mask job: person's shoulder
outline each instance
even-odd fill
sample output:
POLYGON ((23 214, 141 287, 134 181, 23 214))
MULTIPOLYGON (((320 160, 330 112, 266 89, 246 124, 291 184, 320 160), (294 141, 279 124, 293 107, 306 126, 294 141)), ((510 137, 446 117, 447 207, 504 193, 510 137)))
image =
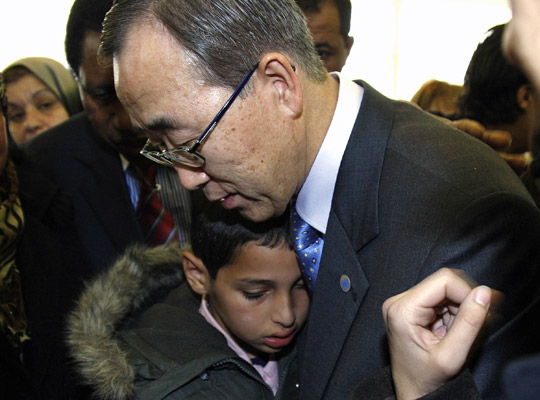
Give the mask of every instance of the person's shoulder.
POLYGON ((505 369, 503 376, 503 382, 507 399, 511 400, 536 398, 540 390, 540 354, 536 353, 510 362, 505 369))
POLYGON ((85 111, 71 117, 67 120, 39 135, 27 142, 22 147, 23 151, 30 153, 30 154, 46 150, 51 151, 56 151, 53 149, 60 147, 58 151, 65 152, 66 147, 73 146, 81 146, 84 141, 92 134, 93 130, 91 123, 85 111))
POLYGON ((363 88, 363 95, 361 108, 358 116, 372 126, 388 127, 392 136, 403 134, 411 135, 416 133, 422 135, 428 132, 454 132, 457 130, 448 124, 445 124, 431 114, 426 112, 408 101, 392 99, 383 94, 363 80, 355 80, 354 82, 363 88))
POLYGON ((529 200, 529 196, 517 176, 497 152, 479 140, 443 122, 434 116, 405 101, 386 99, 375 100, 382 104, 386 101, 386 117, 390 118, 388 138, 385 153, 385 164, 398 166, 396 170, 387 168, 385 172, 408 170, 410 179, 417 179, 417 174, 429 173, 435 179, 455 187, 473 197, 480 197, 490 193, 499 192, 512 193, 529 200))
POLYGON ((59 174, 69 173, 66 168, 69 165, 78 165, 78 159, 91 160, 95 159, 96 155, 104 152, 100 150, 94 131, 86 113, 82 112, 70 118, 62 123, 39 135, 21 146, 21 151, 31 158, 43 165, 59 174))

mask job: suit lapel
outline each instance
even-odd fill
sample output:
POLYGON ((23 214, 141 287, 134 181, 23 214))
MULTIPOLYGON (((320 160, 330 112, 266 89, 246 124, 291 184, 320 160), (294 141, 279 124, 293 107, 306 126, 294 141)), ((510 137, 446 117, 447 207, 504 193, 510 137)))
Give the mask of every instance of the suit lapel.
POLYGON ((333 214, 328 224, 324 248, 309 320, 306 333, 301 368, 302 397, 308 399, 317 399, 322 398, 324 389, 339 355, 350 326, 354 319, 369 285, 358 262, 354 249, 345 230, 337 217, 333 214), (341 286, 342 279, 349 279, 352 289, 345 293, 341 286))
POLYGON ((119 156, 110 152, 101 150, 88 154, 83 154, 77 160, 86 167, 87 175, 81 179, 80 190, 84 199, 88 203, 96 218, 105 230, 118 251, 122 251, 128 245, 136 240, 142 241, 142 233, 136 219, 130 199, 126 181, 119 156), (122 225, 117 224, 116 221, 123 221, 122 225))
POLYGON ((305 334, 301 362, 301 370, 302 398, 313 400, 322 398, 349 332, 366 293, 369 288, 369 283, 358 260, 358 254, 364 246, 376 238, 379 232, 378 217, 378 195, 380 178, 394 111, 380 102, 382 96, 365 83, 361 83, 365 90, 360 110, 340 166, 333 197, 332 208, 329 218, 321 262, 308 323, 305 334), (348 279, 351 287, 349 291, 344 291, 341 286, 342 279, 348 279))

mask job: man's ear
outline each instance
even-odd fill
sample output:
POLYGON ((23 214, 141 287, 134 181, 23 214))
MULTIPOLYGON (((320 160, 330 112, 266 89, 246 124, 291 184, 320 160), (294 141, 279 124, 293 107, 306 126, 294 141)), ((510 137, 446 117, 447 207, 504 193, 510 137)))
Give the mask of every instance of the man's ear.
POLYGON ((517 101, 519 106, 524 110, 528 108, 531 103, 532 89, 530 85, 529 84, 525 84, 521 86, 520 86, 517 92, 517 101))
POLYGON ((347 52, 347 56, 349 55, 351 50, 354 43, 354 37, 350 36, 348 36, 345 45, 347 52))
POLYGON ((184 250, 182 257, 182 263, 185 276, 189 284, 193 291, 200 295, 205 295, 208 291, 210 283, 210 276, 204 264, 200 258, 196 257, 193 253, 184 250))
POLYGON ((272 52, 264 55, 261 59, 258 70, 258 76, 263 80, 265 87, 269 89, 275 94, 280 106, 284 107, 286 111, 295 117, 302 112, 302 88, 296 70, 297 68, 291 64, 287 57, 280 53, 272 52))

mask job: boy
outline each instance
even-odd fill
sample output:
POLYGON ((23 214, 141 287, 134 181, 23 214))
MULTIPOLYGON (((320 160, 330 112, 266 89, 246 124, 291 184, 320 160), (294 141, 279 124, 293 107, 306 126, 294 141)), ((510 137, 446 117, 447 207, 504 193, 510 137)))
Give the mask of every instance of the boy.
POLYGON ((288 215, 260 224, 246 221, 235 212, 226 211, 219 205, 200 200, 200 210, 195 210, 192 226, 192 252, 172 247, 159 247, 152 249, 133 248, 106 273, 93 282, 84 293, 69 323, 69 341, 72 353, 86 382, 90 384, 100 399, 127 399, 137 397, 143 399, 209 398, 250 399, 295 398, 297 394, 294 340, 304 323, 309 309, 309 298, 288 235, 288 215), (184 275, 179 266, 180 257, 183 265, 184 275))

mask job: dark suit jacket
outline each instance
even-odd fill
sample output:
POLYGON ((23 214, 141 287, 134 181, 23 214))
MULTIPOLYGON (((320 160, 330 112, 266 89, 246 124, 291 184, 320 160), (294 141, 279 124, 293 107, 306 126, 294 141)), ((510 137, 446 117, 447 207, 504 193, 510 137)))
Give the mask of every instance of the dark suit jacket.
POLYGON ((19 154, 12 154, 16 167, 19 180, 19 196, 21 200, 25 219, 23 232, 16 251, 16 262, 22 278, 22 288, 25 310, 29 326, 31 341, 25 345, 23 353, 24 366, 5 338, 0 334, 0 385, 2 392, 1 399, 52 399, 69 399, 75 392, 75 381, 71 372, 71 365, 67 359, 67 350, 63 342, 65 316, 73 307, 86 275, 87 269, 83 262, 73 224, 72 210, 69 201, 52 178, 36 165, 19 154))
POLYGON ((127 246, 135 242, 144 242, 143 234, 139 225, 130 199, 126 181, 118 153, 96 134, 85 112, 73 117, 32 140, 23 149, 51 169, 60 185, 73 200, 76 227, 87 259, 92 271, 100 271, 109 266, 127 246))
POLYGON ((538 399, 540 392, 540 354, 534 354, 511 362, 505 369, 504 374, 505 399, 510 400, 533 400, 538 399))
POLYGON ((480 284, 486 284, 505 293, 505 304, 500 310, 501 318, 492 326, 491 335, 470 363, 475 382, 484 398, 500 396, 499 374, 502 363, 516 355, 539 350, 540 341, 527 330, 508 329, 516 320, 529 321, 529 306, 538 301, 540 285, 540 213, 517 177, 497 154, 479 141, 440 123, 433 117, 405 103, 388 100, 366 84, 360 83, 365 89, 362 105, 341 163, 326 233, 322 258, 310 314, 300 347, 300 386, 302 399, 344 399, 361 379, 389 363, 381 306, 385 299, 408 289, 427 276, 442 267, 463 269, 480 284), (350 278, 352 289, 347 292, 342 291, 339 280, 344 274, 350 278))

